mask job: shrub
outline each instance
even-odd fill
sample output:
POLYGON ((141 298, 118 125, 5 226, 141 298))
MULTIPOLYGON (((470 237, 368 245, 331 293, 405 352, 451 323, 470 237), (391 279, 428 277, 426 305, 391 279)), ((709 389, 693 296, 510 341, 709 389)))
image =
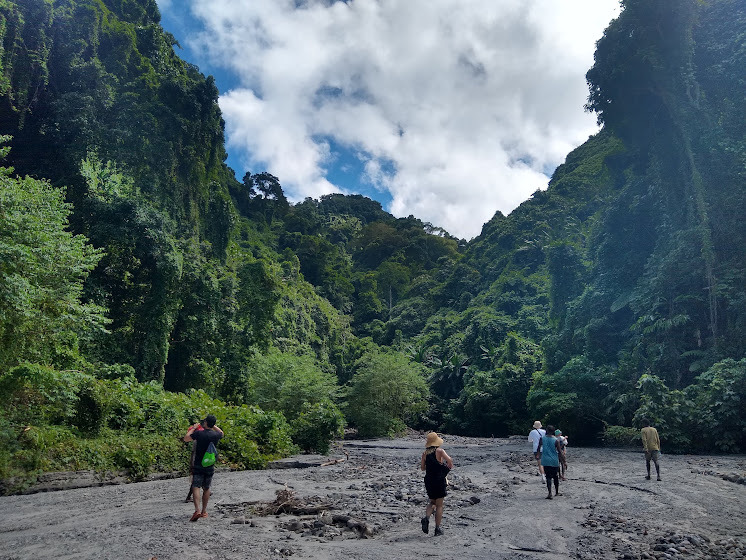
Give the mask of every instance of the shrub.
POLYGON ((358 433, 363 436, 391 436, 404 430, 407 422, 426 409, 428 392, 424 367, 420 364, 412 362, 401 353, 393 352, 372 351, 365 354, 358 360, 356 372, 349 384, 347 391, 346 415, 358 429, 358 433))
POLYGON ((605 446, 610 447, 639 447, 641 442, 641 435, 638 429, 630 427, 610 425, 606 425, 604 431, 602 439, 605 446))
POLYGON ((84 433, 90 435, 98 434, 104 425, 108 413, 109 403, 103 382, 90 378, 81 381, 77 389, 76 413, 71 420, 72 424, 79 428, 84 433))
POLYGON ((249 364, 249 392, 246 402, 250 402, 266 411, 281 411, 286 419, 292 422, 299 413, 305 403, 314 404, 334 400, 339 390, 334 374, 321 370, 312 356, 282 353, 272 348, 268 354, 255 356, 249 364))
POLYGON ((304 451, 313 451, 327 455, 332 441, 343 436, 345 423, 344 417, 340 409, 332 402, 312 404, 305 403, 299 415, 292 424, 293 441, 304 451))

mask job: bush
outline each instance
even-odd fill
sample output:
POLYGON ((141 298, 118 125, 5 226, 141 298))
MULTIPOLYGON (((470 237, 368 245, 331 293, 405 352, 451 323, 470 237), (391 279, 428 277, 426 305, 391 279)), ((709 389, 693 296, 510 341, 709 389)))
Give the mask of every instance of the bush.
POLYGON ((693 420, 699 413, 694 410, 694 404, 683 391, 668 389, 663 380, 656 376, 645 374, 640 377, 636 387, 640 390, 640 406, 635 412, 633 422, 636 426, 641 427, 643 418, 648 418, 659 433, 662 446, 667 446, 671 453, 684 453, 692 449, 692 427, 696 424, 693 420))
POLYGON ((696 412, 695 419, 699 434, 708 434, 709 437, 695 438, 697 448, 730 452, 746 452, 746 418, 743 413, 746 406, 746 358, 739 361, 727 359, 715 364, 704 373, 697 377, 695 385, 687 387, 687 394, 694 402, 696 412))
POLYGON ((357 371, 350 382, 347 391, 346 415, 357 428, 359 435, 369 437, 392 436, 404 430, 407 422, 413 419, 427 408, 428 389, 425 379, 425 368, 421 365, 411 361, 402 354, 395 352, 372 351, 363 355, 356 364, 357 371))
POLYGON ((336 399, 339 389, 335 375, 321 369, 312 356, 304 355, 299 356, 272 349, 268 354, 255 356, 248 365, 249 373, 249 389, 246 400, 266 411, 280 411, 290 423, 296 418, 305 403, 315 404, 336 399))
POLYGON ((332 402, 312 404, 305 403, 300 414, 292 424, 293 441, 304 451, 313 451, 323 454, 328 454, 331 442, 336 438, 340 438, 344 435, 345 419, 340 409, 332 402))
POLYGON ((101 381, 90 378, 82 381, 77 390, 77 395, 76 412, 74 416, 71 420, 72 424, 79 428, 84 433, 90 435, 95 435, 99 433, 105 422, 108 413, 109 403, 105 387, 101 381))
POLYGON ((641 435, 638 429, 631 427, 610 425, 606 425, 602 436, 603 444, 607 447, 639 447, 641 444, 641 435))
POLYGON ((203 391, 193 391, 189 394, 166 392, 157 382, 141 383, 131 377, 103 380, 78 372, 61 372, 36 364, 27 364, 14 368, 0 377, 0 479, 16 477, 23 482, 10 490, 16 490, 34 480, 43 471, 92 469, 99 472, 126 469, 134 480, 144 479, 151 471, 187 471, 190 447, 181 441, 189 425, 210 413, 215 414, 226 436, 219 445, 220 463, 239 468, 263 468, 268 461, 298 451, 291 439, 291 429, 282 413, 246 406, 230 406, 209 396, 203 391))

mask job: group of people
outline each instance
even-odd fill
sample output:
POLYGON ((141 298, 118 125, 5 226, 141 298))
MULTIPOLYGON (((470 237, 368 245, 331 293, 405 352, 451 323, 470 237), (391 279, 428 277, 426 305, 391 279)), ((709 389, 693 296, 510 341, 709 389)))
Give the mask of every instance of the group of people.
MULTIPOLYGON (((424 482, 429 501, 426 507, 425 515, 421 520, 423 533, 429 534, 430 517, 435 513, 435 536, 444 535, 441 527, 444 505, 444 499, 447 494, 447 475, 453 467, 453 461, 442 447, 443 439, 434 432, 429 432, 426 437, 425 450, 421 456, 420 469, 426 472, 424 482)), ((559 487, 560 480, 566 480, 567 463, 566 450, 569 438, 561 430, 549 425, 544 429, 541 422, 537 420, 528 436, 540 475, 546 484, 548 493, 546 499, 553 499, 552 484, 554 488, 554 496, 560 496, 559 487)), ((660 439, 657 431, 648 419, 643 419, 643 427, 641 431, 642 442, 646 460, 647 480, 651 480, 651 460, 655 467, 658 481, 661 481, 659 464, 660 446, 660 439)))
MULTIPOLYGON (((218 426, 214 415, 208 415, 202 420, 189 427, 183 441, 194 442, 190 465, 191 482, 186 501, 192 500, 195 510, 189 521, 195 522, 202 518, 208 517, 207 508, 211 492, 210 488, 214 472, 214 465, 204 466, 203 460, 211 446, 216 446, 224 434, 218 426)), ((421 521, 422 531, 429 534, 430 518, 435 515, 434 536, 443 535, 442 522, 444 506, 448 483, 447 477, 453 466, 453 461, 443 448, 443 440, 435 431, 426 435, 425 450, 421 455, 420 469, 425 472, 424 482, 429 501, 421 521)), ((545 499, 553 499, 552 488, 554 484, 554 496, 559 496, 559 482, 566 479, 565 474, 567 470, 566 450, 569 437, 549 424, 545 430, 537 419, 528 435, 542 480, 546 483, 548 494, 545 499)), ((650 480, 651 460, 655 465, 657 480, 661 481, 659 464, 660 442, 657 430, 644 418, 641 435, 646 461, 647 474, 646 479, 650 480)))
POLYGON ((568 444, 568 436, 563 435, 562 431, 548 425, 546 431, 542 426, 541 422, 537 420, 533 423, 533 427, 527 439, 532 442, 533 453, 538 465, 539 474, 546 483, 548 491, 547 499, 552 499, 552 482, 554 482, 555 496, 559 494, 559 480, 566 480, 565 474, 567 469, 566 449, 568 444))

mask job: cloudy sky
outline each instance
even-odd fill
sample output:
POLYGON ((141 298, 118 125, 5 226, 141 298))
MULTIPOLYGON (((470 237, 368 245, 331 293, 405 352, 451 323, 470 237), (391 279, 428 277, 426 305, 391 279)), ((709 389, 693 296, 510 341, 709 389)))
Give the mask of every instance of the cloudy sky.
POLYGON ((507 214, 538 189, 546 188, 549 176, 569 152, 597 130, 595 117, 582 109, 588 93, 584 75, 593 62, 594 47, 610 20, 619 13, 617 0, 212 0, 159 0, 163 27, 174 34, 184 49, 179 55, 216 77, 226 129, 229 162, 240 179, 245 171, 276 174, 292 202, 333 192, 361 193, 380 201, 395 216, 413 215, 468 240, 480 233, 482 225, 499 210, 507 214))

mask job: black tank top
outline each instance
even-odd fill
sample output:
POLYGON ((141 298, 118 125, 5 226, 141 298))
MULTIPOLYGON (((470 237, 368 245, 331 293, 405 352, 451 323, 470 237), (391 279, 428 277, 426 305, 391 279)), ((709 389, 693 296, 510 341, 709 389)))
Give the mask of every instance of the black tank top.
POLYGON ((436 457, 437 450, 430 453, 426 454, 425 462, 426 470, 426 478, 445 478, 449 470, 449 469, 438 461, 436 457))

